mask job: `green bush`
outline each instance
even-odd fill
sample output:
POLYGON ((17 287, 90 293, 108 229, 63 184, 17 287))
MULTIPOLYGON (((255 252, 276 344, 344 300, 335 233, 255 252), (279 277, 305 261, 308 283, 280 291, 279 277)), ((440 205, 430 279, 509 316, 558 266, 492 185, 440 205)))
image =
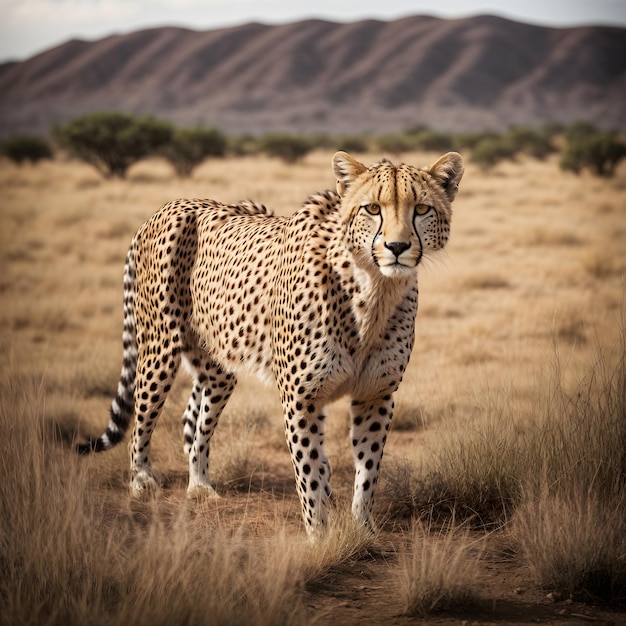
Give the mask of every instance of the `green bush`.
POLYGON ((551 139, 559 135, 563 135, 566 129, 566 127, 561 123, 553 121, 549 121, 542 124, 541 129, 541 133, 545 136, 551 139))
POLYGON ((348 135, 337 138, 335 143, 336 149, 345 151, 349 153, 354 153, 354 154, 367 152, 369 145, 368 139, 364 136, 358 135, 348 135))
POLYGON ((241 134, 243 135, 229 136, 227 138, 227 152, 235 156, 249 156, 258 152, 258 140, 251 134, 241 134))
POLYGON ((406 130, 404 133, 391 134, 379 136, 376 140, 377 147, 382 151, 394 154, 398 154, 413 150, 418 150, 438 152, 445 152, 455 149, 455 138, 450 134, 443 132, 432 130, 422 126, 416 126, 406 130))
POLYGON ((259 143, 259 150, 271 156, 280 158, 287 163, 293 163, 302 158, 311 151, 312 147, 310 141, 303 137, 286 133, 269 133, 262 137, 259 143))
POLYGON ((473 150, 478 143, 485 139, 497 140, 501 136, 492 131, 474 131, 470 132, 460 133, 455 136, 454 141, 456 146, 461 149, 473 150))
POLYGON ((510 143, 503 138, 498 138, 486 137, 477 143, 471 153, 471 160, 484 168, 491 168, 501 161, 507 159, 513 159, 515 155, 515 150, 510 143))
POLYGON ((523 127, 511 127, 503 139, 509 142, 512 149, 517 153, 524 153, 540 160, 544 159, 556 149, 552 144, 551 137, 546 133, 523 127))
POLYGON ((17 164, 21 164, 26 161, 34 163, 44 159, 51 159, 53 154, 49 144, 46 140, 38 136, 24 135, 18 135, 5 140, 0 146, 0 152, 5 156, 17 164))
POLYGON ((552 142, 552 136, 548 130, 536 130, 528 128, 513 126, 503 136, 488 132, 459 135, 456 139, 457 146, 470 148, 472 152, 471 156, 472 160, 483 167, 488 168, 492 167, 502 160, 513 159, 519 154, 526 154, 540 160, 544 159, 556 150, 552 142))
POLYGON ((90 114, 76 118, 65 125, 55 125, 53 133, 60 145, 68 149, 78 158, 94 166, 106 177, 125 177, 128 168, 136 162, 150 155, 155 154, 172 140, 173 128, 171 124, 151 117, 137 117, 119 112, 105 111, 90 114))
POLYGON ((331 150, 335 149, 336 141, 333 136, 326 133, 315 133, 307 136, 307 140, 312 150, 316 149, 331 150))
POLYGON ((223 157, 226 150, 226 139, 222 133, 212 128, 192 127, 175 130, 169 143, 163 147, 162 154, 172 165, 179 176, 184 177, 190 176, 194 168, 207 158, 212 156, 217 157, 223 157))
POLYGON ((453 137, 449 134, 441 132, 429 130, 424 130, 411 136, 411 142, 414 149, 438 152, 446 152, 454 149, 455 145, 453 137))
POLYGON ((566 149, 562 156, 560 165, 563 170, 580 173, 583 169, 587 169, 597 176, 609 177, 614 175, 615 169, 618 164, 626 155, 626 144, 613 133, 597 132, 587 135, 580 135, 570 140, 566 149))
POLYGON ((568 142, 590 137, 598 133, 598 130, 596 126, 589 122, 579 121, 568 126, 565 130, 565 136, 568 142))
POLYGON ((413 143, 408 135, 404 134, 390 134, 377 137, 375 142, 378 148, 379 149, 384 152, 394 154, 398 154, 409 151, 413 148, 413 143))

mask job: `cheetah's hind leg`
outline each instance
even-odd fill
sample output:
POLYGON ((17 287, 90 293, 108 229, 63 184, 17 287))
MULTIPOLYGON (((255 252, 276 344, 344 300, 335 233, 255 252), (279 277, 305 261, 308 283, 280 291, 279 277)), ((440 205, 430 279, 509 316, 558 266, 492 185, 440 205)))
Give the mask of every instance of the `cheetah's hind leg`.
POLYGON ((193 388, 187 408, 183 416, 185 441, 184 448, 189 456, 189 479, 187 495, 190 499, 201 499, 219 497, 209 477, 209 464, 210 442, 222 412, 236 385, 236 379, 234 375, 226 372, 203 352, 198 351, 185 355, 185 361, 191 370, 194 379, 193 388))
POLYGON ((180 354, 172 350, 160 350, 156 358, 149 349, 139 349, 137 365, 137 374, 135 392, 135 421, 132 437, 129 443, 131 461, 130 474, 130 494, 133 499, 146 500, 155 496, 158 490, 158 485, 151 467, 150 457, 151 437, 173 383, 180 364, 180 354))

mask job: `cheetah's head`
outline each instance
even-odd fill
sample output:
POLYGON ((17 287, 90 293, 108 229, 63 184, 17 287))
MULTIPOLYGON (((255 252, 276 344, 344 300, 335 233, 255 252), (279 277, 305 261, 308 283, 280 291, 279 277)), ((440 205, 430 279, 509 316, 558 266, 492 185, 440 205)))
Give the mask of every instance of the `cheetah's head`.
POLYGON ((354 256, 357 265, 369 271, 378 271, 388 277, 401 276, 413 271, 426 252, 443 248, 448 240, 451 215, 451 205, 456 195, 464 170, 462 157, 456 152, 446 153, 431 166, 423 169, 403 164, 396 166, 386 160, 369 168, 344 152, 337 152, 333 157, 333 169, 337 179, 337 191, 341 197, 342 217, 347 245, 354 256))

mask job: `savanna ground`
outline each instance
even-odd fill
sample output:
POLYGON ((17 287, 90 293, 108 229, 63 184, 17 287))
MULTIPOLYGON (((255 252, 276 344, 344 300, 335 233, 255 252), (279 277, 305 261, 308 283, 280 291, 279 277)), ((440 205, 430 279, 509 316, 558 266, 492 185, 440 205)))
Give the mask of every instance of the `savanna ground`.
MULTIPOLYGON (((0 168, 0 350, 0 622, 6 624, 281 624, 626 623, 626 464, 625 363, 626 169, 610 180, 561 173, 556 160, 507 162, 486 173, 469 163, 454 210, 452 236, 446 253, 425 261, 420 268, 420 306, 414 355, 396 400, 397 410, 385 454, 376 505, 379 533, 371 538, 352 528, 347 517, 352 483, 347 407, 339 402, 330 409, 328 437, 334 494, 330 538, 312 547, 304 537, 276 391, 242 379, 223 416, 212 447, 212 472, 221 500, 188 503, 180 420, 191 384, 182 372, 155 432, 153 461, 162 486, 157 502, 140 505, 127 498, 127 445, 95 457, 77 458, 72 444, 105 429, 121 363, 121 274, 126 247, 136 228, 162 204, 175 197, 211 197, 228 202, 252 197, 281 213, 291 213, 310 192, 334 186, 328 152, 317 151, 292 167, 261 157, 208 161, 188 180, 177 179, 166 164, 157 160, 135 165, 126 180, 103 180, 87 165, 63 160, 19 168, 3 161, 0 168)), ((425 166, 438 155, 408 153, 401 160, 425 166)), ((382 155, 366 154, 367 164, 382 155)))

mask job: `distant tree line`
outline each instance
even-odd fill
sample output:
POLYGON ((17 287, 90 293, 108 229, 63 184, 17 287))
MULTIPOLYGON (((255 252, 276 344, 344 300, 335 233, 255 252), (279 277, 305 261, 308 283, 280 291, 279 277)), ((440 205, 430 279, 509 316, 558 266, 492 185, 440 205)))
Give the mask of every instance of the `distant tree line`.
POLYGON ((78 117, 65 124, 53 126, 51 142, 41 137, 26 135, 14 136, 0 143, 0 153, 17 163, 32 162, 53 158, 55 150, 62 150, 92 165, 106 177, 123 178, 132 164, 148 157, 159 156, 169 161, 179 177, 188 177, 199 164, 209 158, 219 158, 229 154, 241 156, 262 153, 282 159, 286 163, 294 163, 316 148, 340 149, 355 153, 377 150, 396 155, 417 150, 441 152, 456 150, 469 152, 471 160, 483 168, 491 168, 504 160, 514 160, 523 154, 540 160, 559 151, 561 168, 578 174, 586 169, 596 176, 611 177, 618 163, 626 156, 626 143, 618 132, 600 130, 590 123, 580 122, 567 126, 549 123, 538 129, 516 126, 504 132, 445 133, 422 126, 415 126, 400 133, 377 136, 362 134, 335 136, 320 135, 308 136, 286 133, 270 133, 257 137, 250 135, 227 137, 217 129, 198 126, 181 128, 152 116, 135 116, 119 112, 103 111, 78 117))

